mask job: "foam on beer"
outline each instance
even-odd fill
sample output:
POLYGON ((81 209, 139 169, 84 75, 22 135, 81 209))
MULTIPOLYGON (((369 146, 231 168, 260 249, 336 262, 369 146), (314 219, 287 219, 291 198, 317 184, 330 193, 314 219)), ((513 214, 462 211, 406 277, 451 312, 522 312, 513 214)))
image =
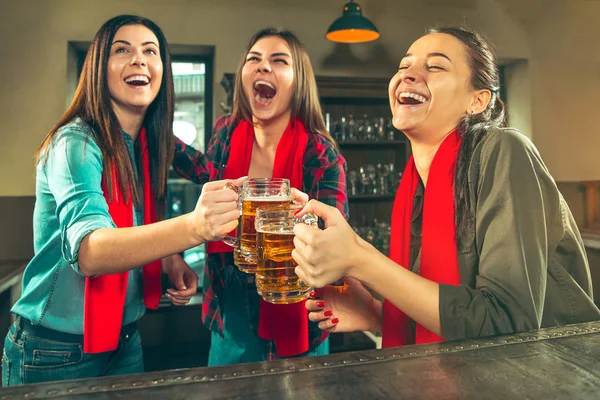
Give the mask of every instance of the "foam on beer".
POLYGON ((275 226, 271 225, 273 226, 265 226, 256 230, 257 232, 266 233, 271 233, 281 235, 294 235, 294 233, 289 226, 279 226, 275 225, 275 226))
POLYGON ((244 198, 245 201, 252 201, 269 202, 273 202, 277 201, 280 202, 287 201, 291 201, 290 196, 281 195, 279 196, 249 196, 244 198))

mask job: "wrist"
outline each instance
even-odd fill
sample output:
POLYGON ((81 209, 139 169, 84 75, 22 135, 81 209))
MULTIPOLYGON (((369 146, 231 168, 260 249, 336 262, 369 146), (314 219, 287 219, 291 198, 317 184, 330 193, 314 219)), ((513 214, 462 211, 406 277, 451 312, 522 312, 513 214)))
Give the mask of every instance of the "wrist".
POLYGON ((172 261, 171 256, 167 256, 167 257, 162 258, 161 263, 161 269, 163 273, 168 274, 172 261))
POLYGON ((357 235, 356 236, 356 244, 354 253, 351 258, 353 261, 348 271, 348 275, 362 282, 366 282, 365 280, 366 278, 363 273, 364 268, 368 263, 370 251, 369 244, 357 235))
POLYGON ((189 239, 191 246, 189 247, 194 247, 206 242, 206 239, 197 225, 198 225, 194 217, 195 217, 194 213, 189 213, 182 216, 182 218, 185 218, 186 230, 190 239, 189 239))

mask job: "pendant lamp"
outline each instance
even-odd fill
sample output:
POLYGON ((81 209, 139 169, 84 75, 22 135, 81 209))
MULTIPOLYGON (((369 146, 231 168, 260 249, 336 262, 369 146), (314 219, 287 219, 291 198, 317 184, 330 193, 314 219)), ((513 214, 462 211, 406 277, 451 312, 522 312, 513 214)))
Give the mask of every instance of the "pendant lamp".
POLYGON ((344 43, 359 43, 372 41, 377 39, 380 35, 375 25, 368 19, 362 15, 362 7, 358 4, 351 1, 345 5, 343 11, 343 15, 332 23, 325 36, 329 41, 344 43))

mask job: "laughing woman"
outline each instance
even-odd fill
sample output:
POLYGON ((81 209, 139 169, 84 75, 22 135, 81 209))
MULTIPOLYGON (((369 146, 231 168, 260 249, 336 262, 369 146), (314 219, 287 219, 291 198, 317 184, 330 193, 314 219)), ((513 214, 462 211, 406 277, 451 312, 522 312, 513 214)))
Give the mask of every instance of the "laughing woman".
POLYGON ((174 304, 185 304, 196 291, 197 276, 177 253, 209 240, 219 239, 237 225, 236 194, 218 182, 206 185, 194 211, 186 215, 166 221, 156 222, 161 214, 159 205, 165 197, 167 175, 174 147, 172 131, 173 103, 173 85, 166 40, 160 28, 146 18, 124 15, 108 20, 96 34, 86 58, 73 102, 39 148, 36 181, 36 203, 34 213, 34 257, 24 271, 22 296, 11 310, 17 317, 6 338, 2 360, 2 385, 6 386, 59 380, 143 372, 142 348, 136 322, 144 314, 146 307, 156 308, 161 297, 160 272, 167 273, 178 290, 170 290, 169 297, 174 304))
POLYGON ((394 126, 404 132, 411 142, 413 154, 407 165, 393 208, 390 258, 385 257, 355 234, 336 210, 317 202, 309 203, 305 209, 323 218, 328 226, 324 231, 313 231, 296 225, 294 257, 298 263, 297 274, 307 283, 319 287, 345 276, 349 287, 342 293, 326 287, 323 302, 308 301, 312 319, 329 332, 361 330, 383 331, 383 347, 494 335, 600 319, 600 312, 593 302, 590 272, 581 237, 570 211, 532 142, 515 129, 505 128, 504 105, 498 97, 499 81, 495 58, 488 45, 479 35, 466 29, 445 28, 419 38, 407 52, 388 88, 394 126), (385 298, 383 304, 364 289, 360 280, 385 298))
MULTIPOLYGON (((199 183, 212 179, 237 178, 241 176, 288 178, 293 187, 336 208, 342 215, 347 216, 348 207, 345 186, 345 162, 325 126, 312 67, 306 51, 291 32, 267 29, 257 33, 250 41, 236 75, 233 102, 233 114, 218 120, 206 156, 178 142, 174 166, 179 173, 199 183)), ((287 356, 328 354, 327 336, 314 324, 310 324, 304 304, 268 306, 257 294, 254 276, 239 271, 234 265, 231 247, 210 243, 206 271, 209 283, 203 304, 203 321, 212 332, 209 366, 267 360, 287 356)))

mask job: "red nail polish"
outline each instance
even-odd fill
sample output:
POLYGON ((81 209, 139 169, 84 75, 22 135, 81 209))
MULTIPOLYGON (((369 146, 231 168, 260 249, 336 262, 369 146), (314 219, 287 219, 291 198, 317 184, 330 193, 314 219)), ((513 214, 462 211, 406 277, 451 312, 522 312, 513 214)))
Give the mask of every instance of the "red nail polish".
POLYGON ((321 308, 325 306, 325 302, 323 301, 318 301, 317 303, 317 307, 320 307, 321 308))
POLYGON ((327 317, 332 316, 332 311, 327 311, 324 313, 324 317, 325 316, 327 317))
POLYGON ((337 324, 339 321, 339 319, 337 318, 334 319, 330 322, 333 324, 337 324))
POLYGON ((314 292, 310 292, 309 297, 314 298, 316 297, 316 293, 314 292))
POLYGON ((299 209, 296 211, 295 211, 294 215, 296 215, 302 211, 302 207, 301 209, 299 209))

